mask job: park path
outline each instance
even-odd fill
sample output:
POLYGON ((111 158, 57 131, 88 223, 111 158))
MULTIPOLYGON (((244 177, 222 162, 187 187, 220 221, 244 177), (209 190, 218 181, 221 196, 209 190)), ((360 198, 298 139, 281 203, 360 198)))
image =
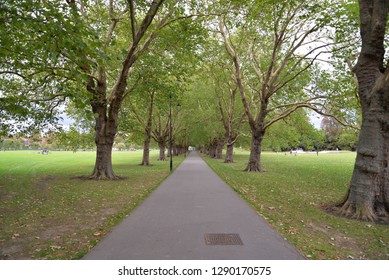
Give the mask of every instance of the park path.
POLYGON ((267 222, 262 218, 242 199, 212 171, 196 152, 192 152, 178 168, 137 208, 116 227, 83 258, 89 260, 114 260, 129 259, 142 260, 151 259, 164 260, 168 259, 187 260, 234 259, 238 260, 261 259, 303 259, 302 255, 269 226, 267 222))

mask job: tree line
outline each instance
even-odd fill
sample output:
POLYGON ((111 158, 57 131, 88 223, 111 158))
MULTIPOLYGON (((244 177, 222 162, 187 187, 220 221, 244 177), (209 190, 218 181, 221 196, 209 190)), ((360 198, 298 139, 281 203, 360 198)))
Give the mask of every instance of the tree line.
POLYGON ((112 148, 117 134, 138 135, 143 139, 146 159, 150 140, 154 139, 160 146, 162 158, 168 141, 173 140, 178 147, 193 144, 211 147, 211 152, 216 154, 225 143, 227 152, 226 162, 232 162, 233 147, 244 133, 249 137, 250 155, 246 171, 261 172, 261 152, 270 134, 276 134, 277 126, 307 114, 307 110, 335 119, 337 123, 360 131, 356 163, 347 198, 330 209, 341 215, 373 220, 388 217, 389 206, 387 166, 388 96, 385 42, 388 2, 375 0, 343 1, 326 0, 321 2, 258 0, 243 1, 225 0, 202 1, 156 0, 150 1, 78 0, 25 1, 5 0, 0 5, 2 16, 0 28, 1 61, 0 66, 1 127, 3 135, 45 127, 59 122, 59 113, 63 111, 93 129, 97 160, 90 179, 116 179, 112 164, 112 148), (180 104, 186 110, 178 111, 176 104, 180 104))

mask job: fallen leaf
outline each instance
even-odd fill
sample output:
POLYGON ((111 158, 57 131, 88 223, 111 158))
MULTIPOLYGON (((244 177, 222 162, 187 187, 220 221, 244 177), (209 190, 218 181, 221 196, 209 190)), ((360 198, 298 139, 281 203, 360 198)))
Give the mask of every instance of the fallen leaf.
POLYGON ((289 234, 295 235, 296 233, 297 235, 297 229, 292 228, 288 230, 289 234))

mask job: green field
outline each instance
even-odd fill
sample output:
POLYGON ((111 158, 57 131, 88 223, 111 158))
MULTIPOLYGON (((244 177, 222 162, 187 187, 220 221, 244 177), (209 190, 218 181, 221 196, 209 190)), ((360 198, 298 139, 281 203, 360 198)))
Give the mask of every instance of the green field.
MULTIPOLYGON (((77 259, 81 257, 134 208, 142 202, 144 198, 170 174, 168 161, 162 162, 156 160, 159 152, 154 150, 151 154, 152 167, 143 167, 138 165, 141 161, 142 151, 113 152, 113 166, 117 175, 127 176, 125 180, 109 181, 80 180, 75 177, 91 174, 94 164, 95 152, 50 152, 48 156, 40 154, 36 151, 9 151, 0 153, 0 259, 77 259)), ((175 167, 182 161, 184 157, 174 157, 175 167)))
MULTIPOLYGON (((139 166, 141 159, 141 151, 129 152, 114 152, 113 157, 114 170, 118 175, 127 176, 126 180, 110 181, 79 180, 75 177, 90 174, 93 168, 95 152, 52 152, 48 155, 42 155, 34 151, 17 151, 0 153, 0 259, 79 259, 133 209, 165 178, 169 175, 169 162, 160 162, 156 160, 158 152, 152 152, 151 161, 154 165, 150 167, 139 166)), ((389 259, 389 226, 379 225, 336 217, 326 213, 320 208, 324 204, 339 200, 345 194, 350 178, 356 153, 299 154, 295 157, 281 153, 263 153, 263 162, 266 172, 259 174, 242 172, 249 156, 246 152, 237 152, 234 164, 225 164, 220 160, 205 158, 208 163, 222 178, 257 210, 282 235, 294 245, 309 259, 389 259)), ((174 158, 175 166, 182 162, 183 157, 174 158)))
POLYGON ((346 193, 351 176, 356 153, 320 153, 318 157, 314 154, 300 154, 296 156, 282 153, 263 153, 262 162, 266 172, 260 174, 242 172, 248 161, 248 152, 237 152, 234 164, 226 164, 220 160, 216 160, 205 157, 204 158, 213 170, 258 211, 273 227, 277 231, 294 245, 309 259, 389 259, 389 225, 379 225, 332 216, 323 211, 321 207, 325 204, 339 201, 346 193))

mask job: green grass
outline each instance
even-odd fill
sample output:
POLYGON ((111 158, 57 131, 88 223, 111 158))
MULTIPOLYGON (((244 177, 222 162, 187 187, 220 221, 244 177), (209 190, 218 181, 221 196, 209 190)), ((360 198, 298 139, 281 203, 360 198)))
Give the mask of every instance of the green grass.
MULTIPOLYGON (((108 181, 81 180, 74 177, 91 174, 95 158, 95 152, 52 152, 48 155, 42 155, 34 151, 8 151, 0 153, 0 259, 76 259, 80 258, 133 209, 170 174, 168 161, 163 162, 157 161, 157 151, 151 153, 152 167, 143 167, 138 165, 141 161, 142 152, 113 152, 113 165, 115 174, 128 177, 124 180, 108 181)), ((174 166, 182 162, 183 157, 174 157, 174 166)))
POLYGON ((320 208, 324 204, 339 201, 346 193, 352 172, 356 153, 346 153, 308 154, 299 154, 295 157, 282 153, 262 153, 262 164, 266 171, 262 173, 248 173, 243 171, 248 161, 248 152, 237 152, 234 164, 225 164, 219 160, 204 158, 212 169, 259 212, 273 227, 277 231, 294 245, 309 259, 389 259, 389 226, 380 225, 337 217, 326 213, 320 208))

